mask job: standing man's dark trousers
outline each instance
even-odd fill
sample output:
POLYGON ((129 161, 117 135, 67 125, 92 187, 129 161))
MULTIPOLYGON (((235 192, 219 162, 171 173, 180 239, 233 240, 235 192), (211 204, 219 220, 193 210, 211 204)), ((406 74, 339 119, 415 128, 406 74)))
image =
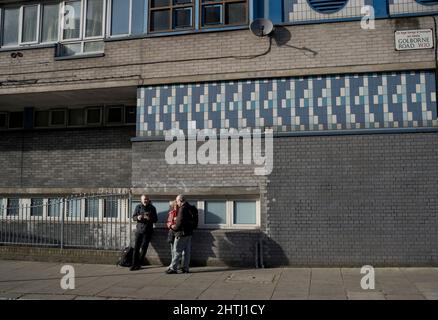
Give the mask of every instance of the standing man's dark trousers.
POLYGON ((134 255, 133 256, 133 266, 141 266, 144 262, 148 247, 151 239, 152 233, 153 232, 141 232, 137 231, 135 235, 134 255), (141 249, 141 254, 140 252, 141 249))

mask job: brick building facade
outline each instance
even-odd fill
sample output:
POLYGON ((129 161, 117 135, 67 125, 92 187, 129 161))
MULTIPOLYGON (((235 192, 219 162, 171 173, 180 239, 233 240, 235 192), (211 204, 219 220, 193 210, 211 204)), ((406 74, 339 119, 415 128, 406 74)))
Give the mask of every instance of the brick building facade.
MULTIPOLYGON (((224 1, 215 4, 198 1, 127 1, 127 11, 141 8, 144 19, 136 20, 129 14, 127 34, 122 33, 123 10, 116 1, 89 0, 57 2, 0 1, 2 40, 0 52, 0 197, 6 205, 10 197, 23 199, 58 197, 75 193, 93 193, 117 189, 130 190, 135 197, 147 192, 163 212, 167 201, 179 193, 185 193, 201 210, 201 226, 195 236, 193 258, 201 263, 254 264, 255 254, 262 254, 265 265, 322 266, 349 265, 437 265, 438 200, 436 188, 438 180, 436 80, 436 51, 432 49, 396 51, 393 32, 403 30, 430 30, 436 38, 435 21, 438 4, 413 0, 283 1, 224 1), (165 159, 165 152, 170 143, 164 139, 165 132, 176 127, 186 132, 193 126, 200 129, 274 129, 274 165, 271 175, 256 176, 252 165, 169 165, 165 159), (275 29, 271 37, 255 37, 248 28, 250 21, 263 16, 274 22, 275 29), (363 6, 372 6, 376 18, 374 30, 361 28, 363 6), (67 8, 81 8, 71 32, 79 32, 74 38, 65 30, 67 8), (58 33, 48 32, 44 12, 59 12, 58 33), (36 14, 36 35, 27 30, 26 14, 36 14), (19 25, 15 40, 11 18, 15 13, 19 25), (93 17, 98 23, 91 23, 89 17, 100 5, 104 9, 93 17), (263 240, 262 251, 255 252, 258 240, 263 240)), ((168 257, 164 228, 158 225, 150 256, 165 261, 168 257)), ((0 213, 7 220, 7 206, 0 213)))

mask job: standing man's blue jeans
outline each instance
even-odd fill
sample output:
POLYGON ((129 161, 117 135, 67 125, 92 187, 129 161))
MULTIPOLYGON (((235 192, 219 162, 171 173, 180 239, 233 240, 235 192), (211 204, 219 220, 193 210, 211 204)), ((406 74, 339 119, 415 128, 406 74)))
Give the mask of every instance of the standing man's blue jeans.
POLYGON ((191 252, 191 240, 192 236, 184 236, 180 237, 175 237, 175 241, 173 247, 173 254, 172 261, 169 267, 169 269, 176 271, 181 259, 182 259, 183 255, 184 257, 182 266, 185 271, 189 271, 190 260, 191 252))

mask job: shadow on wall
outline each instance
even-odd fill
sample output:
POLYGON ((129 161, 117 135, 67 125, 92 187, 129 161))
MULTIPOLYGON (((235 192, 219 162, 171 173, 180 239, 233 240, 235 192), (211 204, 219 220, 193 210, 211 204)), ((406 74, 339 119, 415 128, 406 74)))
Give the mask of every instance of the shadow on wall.
POLYGON ((290 31, 286 28, 282 26, 275 26, 275 29, 273 34, 273 38, 275 42, 278 47, 285 47, 297 50, 303 52, 303 54, 309 57, 315 57, 318 53, 318 52, 306 47, 299 47, 289 44, 289 43, 292 38, 290 31))
MULTIPOLYGON (((289 265, 289 261, 281 247, 274 241, 259 230, 227 230, 219 229, 215 230, 199 229, 195 231, 192 240, 191 266, 207 266, 250 267, 272 267, 289 265), (261 250, 257 246, 260 240, 262 244, 261 250), (262 253, 263 259, 260 258, 262 253)), ((151 243, 151 247, 155 252, 149 252, 147 256, 152 263, 153 258, 158 258, 159 262, 164 265, 170 264, 170 246, 167 240, 167 229, 156 229, 151 243)))

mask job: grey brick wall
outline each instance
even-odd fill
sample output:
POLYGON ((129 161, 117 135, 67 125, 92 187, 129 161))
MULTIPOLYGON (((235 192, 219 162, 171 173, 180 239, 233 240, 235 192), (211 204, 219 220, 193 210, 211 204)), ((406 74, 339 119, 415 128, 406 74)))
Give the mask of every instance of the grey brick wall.
MULTIPOLYGON (((275 140, 275 166, 268 187, 268 235, 281 249, 291 265, 392 265, 438 265, 438 152, 438 134, 434 133, 398 134, 283 138, 275 140)), ((266 260, 275 264, 279 251, 271 252, 268 248, 266 260)))
MULTIPOLYGON (((133 162, 133 185, 140 188, 147 187, 153 192, 164 192, 163 185, 167 186, 167 193, 179 193, 176 181, 185 181, 189 193, 196 189, 207 188, 212 195, 223 186, 236 187, 248 185, 259 186, 262 206, 262 233, 256 235, 246 232, 237 232, 232 235, 234 241, 227 241, 226 230, 212 232, 204 231, 198 235, 198 247, 194 254, 199 260, 226 255, 229 261, 245 261, 250 265, 254 260, 254 243, 261 237, 264 241, 264 261, 266 266, 290 265, 295 266, 361 266, 367 264, 378 266, 410 266, 437 265, 438 261, 438 170, 438 133, 407 133, 403 134, 383 134, 277 138, 274 142, 274 170, 267 180, 253 176, 252 171, 244 168, 176 166, 165 165, 163 152, 167 144, 160 142, 137 142, 133 144, 133 157, 142 160, 133 162), (225 252, 216 247, 217 242, 238 244, 225 247, 225 252), (252 249, 252 254, 243 253, 252 249)), ((158 244, 164 242, 164 233, 157 232, 157 253, 153 248, 150 254, 154 256, 167 251, 158 244)))
POLYGON ((55 90, 70 90, 156 84, 282 76, 292 76, 314 74, 408 70, 434 67, 434 50, 396 51, 394 47, 394 30, 434 28, 433 17, 404 18, 376 20, 376 30, 361 30, 360 21, 288 26, 278 28, 270 51, 267 55, 268 39, 255 37, 249 30, 241 30, 115 41, 105 42, 105 57, 76 60, 54 61, 54 48, 32 49, 23 51, 23 57, 18 59, 10 58, 10 52, 0 52, 0 82, 8 80, 37 79, 37 85, 11 85, 0 87, 0 94, 14 94, 36 92, 49 92, 55 90), (311 49, 316 55, 303 48, 311 49))
POLYGON ((19 132, 1 132, 0 149, 0 188, 114 188, 130 187, 131 169, 131 144, 130 139, 135 133, 135 128, 130 127, 77 130, 58 130, 19 132))

